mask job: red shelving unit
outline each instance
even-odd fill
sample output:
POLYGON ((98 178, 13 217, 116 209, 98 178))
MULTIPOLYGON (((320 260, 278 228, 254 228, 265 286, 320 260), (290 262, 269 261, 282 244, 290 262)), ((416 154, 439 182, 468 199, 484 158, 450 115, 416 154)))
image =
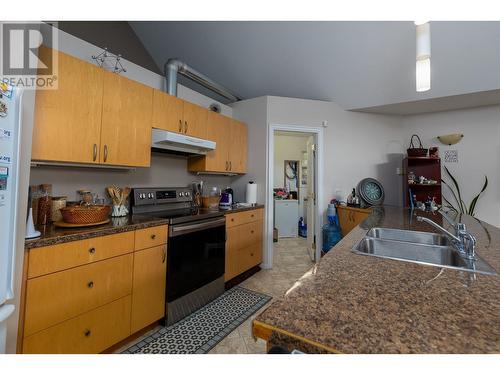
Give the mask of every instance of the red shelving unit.
POLYGON ((408 157, 403 160, 403 170, 405 173, 403 177, 403 194, 405 207, 410 207, 410 200, 409 189, 411 189, 413 195, 416 195, 416 200, 421 201, 426 201, 428 196, 432 197, 436 197, 436 203, 442 205, 441 169, 441 158, 419 157, 408 157), (408 174, 412 171, 417 177, 422 176, 437 181, 437 184, 408 184, 408 174))

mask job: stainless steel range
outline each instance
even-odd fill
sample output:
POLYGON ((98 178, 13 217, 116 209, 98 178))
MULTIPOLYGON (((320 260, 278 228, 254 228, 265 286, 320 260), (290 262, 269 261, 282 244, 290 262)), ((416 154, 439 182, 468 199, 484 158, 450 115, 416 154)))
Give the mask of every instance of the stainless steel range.
POLYGON ((131 206, 133 215, 147 215, 160 218, 167 218, 169 223, 167 252, 166 299, 166 325, 171 325, 221 295, 224 291, 225 245, 225 218, 222 212, 194 207, 191 188, 133 188, 132 193, 131 206))

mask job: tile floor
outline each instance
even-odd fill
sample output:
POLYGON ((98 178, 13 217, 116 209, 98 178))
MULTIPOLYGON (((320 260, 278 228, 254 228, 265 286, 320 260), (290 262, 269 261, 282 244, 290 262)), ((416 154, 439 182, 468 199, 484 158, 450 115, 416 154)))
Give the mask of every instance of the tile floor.
MULTIPOLYGON (((313 264, 306 250, 307 244, 306 239, 300 238, 280 239, 278 243, 274 243, 274 251, 273 268, 268 270, 262 270, 249 278, 240 284, 244 288, 261 292, 269 295, 273 297, 281 297, 294 283, 298 279, 311 268, 313 264)), ((267 305, 261 308, 258 312, 249 318, 214 347, 209 353, 212 354, 262 354, 266 353, 266 342, 260 339, 256 341, 252 338, 251 329, 251 322, 259 313, 267 307, 267 305)), ((158 326, 153 329, 142 336, 115 351, 116 354, 133 345, 162 327, 158 326)))
MULTIPOLYGON (((240 284, 243 287, 270 295, 274 297, 278 297, 284 294, 294 283, 298 279, 311 268, 313 264, 306 250, 306 239, 300 238, 292 238, 288 239, 280 239, 274 246, 274 252, 273 269, 267 270, 262 270, 240 284)), ((251 323, 255 316, 259 314, 260 310, 247 320, 212 349, 209 353, 218 354, 263 354, 267 351, 265 341, 258 339, 256 342, 251 335, 251 323)), ((261 310, 266 309, 266 305, 261 310)))

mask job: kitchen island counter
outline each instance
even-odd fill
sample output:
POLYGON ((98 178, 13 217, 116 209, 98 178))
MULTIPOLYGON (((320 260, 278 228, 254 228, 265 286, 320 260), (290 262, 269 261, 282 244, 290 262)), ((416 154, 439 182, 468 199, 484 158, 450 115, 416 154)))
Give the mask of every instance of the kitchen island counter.
MULTIPOLYGON (((253 332, 255 336, 265 339, 269 345, 281 345, 290 349, 297 348, 302 351, 316 353, 496 353, 500 352, 500 276, 473 273, 355 254, 351 250, 373 226, 431 232, 437 232, 431 225, 415 220, 417 215, 426 216, 447 228, 447 222, 437 213, 412 212, 406 209, 391 207, 376 207, 365 221, 355 228, 321 259, 320 263, 303 276, 284 296, 273 303, 253 321, 253 332)), ((463 216, 461 220, 477 239, 477 253, 496 270, 500 271, 500 229, 468 216, 463 216)))

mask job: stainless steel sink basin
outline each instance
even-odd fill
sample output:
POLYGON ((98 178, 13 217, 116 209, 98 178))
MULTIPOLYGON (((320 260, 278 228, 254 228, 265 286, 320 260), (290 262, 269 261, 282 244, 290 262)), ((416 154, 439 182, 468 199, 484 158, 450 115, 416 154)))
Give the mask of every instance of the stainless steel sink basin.
POLYGON ((472 261, 462 258, 454 248, 448 245, 439 245, 439 243, 446 243, 440 235, 432 236, 432 233, 427 233, 398 230, 374 228, 353 248, 354 252, 359 254, 422 264, 487 274, 497 274, 495 270, 486 262, 476 255, 476 260, 472 261), (397 237, 406 239, 404 240, 393 240, 397 237), (409 232, 407 233, 395 233, 397 232, 409 232), (420 240, 423 242, 411 242, 420 240))
POLYGON ((404 230, 385 228, 372 228, 367 234, 366 236, 369 237, 388 240, 392 240, 422 244, 442 246, 451 246, 451 240, 447 236, 435 233, 404 230))

